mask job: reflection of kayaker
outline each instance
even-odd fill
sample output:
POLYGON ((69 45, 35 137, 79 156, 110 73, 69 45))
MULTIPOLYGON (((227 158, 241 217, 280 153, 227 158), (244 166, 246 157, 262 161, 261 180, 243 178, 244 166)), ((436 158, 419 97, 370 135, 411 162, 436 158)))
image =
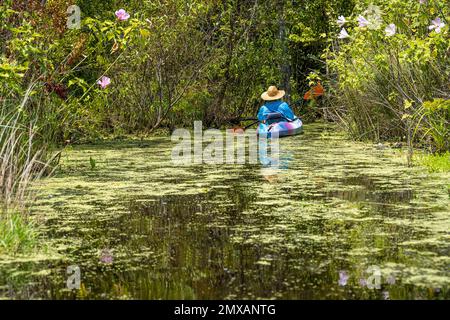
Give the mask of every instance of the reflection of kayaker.
POLYGON ((280 155, 276 158, 266 158, 266 165, 261 166, 260 172, 264 179, 270 183, 275 183, 279 181, 280 175, 284 172, 289 169, 290 162, 293 160, 293 156, 292 152, 288 152, 280 155))
POLYGON ((278 90, 276 86, 270 86, 268 90, 261 95, 261 98, 266 102, 259 110, 257 118, 260 123, 258 127, 258 135, 265 135, 269 136, 276 133, 280 136, 293 135, 299 133, 302 128, 302 121, 294 115, 294 113, 286 102, 282 101, 282 99, 285 94, 285 90, 278 90))

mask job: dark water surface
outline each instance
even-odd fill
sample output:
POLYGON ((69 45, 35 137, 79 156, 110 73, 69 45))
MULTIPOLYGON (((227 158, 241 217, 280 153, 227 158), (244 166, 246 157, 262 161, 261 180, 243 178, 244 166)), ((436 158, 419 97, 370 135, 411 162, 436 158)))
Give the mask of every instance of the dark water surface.
POLYGON ((134 299, 221 299, 252 298, 303 299, 450 299, 449 174, 428 174, 423 168, 407 168, 401 151, 390 149, 379 150, 371 145, 348 141, 322 124, 306 125, 303 135, 281 139, 281 169, 273 173, 258 165, 173 165, 170 156, 173 145, 168 138, 155 138, 142 142, 111 142, 95 145, 77 146, 65 153, 60 171, 53 178, 45 180, 33 216, 44 225, 42 231, 49 253, 35 257, 0 261, 0 298, 95 299, 113 298, 134 299), (78 266, 81 273, 81 289, 67 289, 67 266, 78 266), (96 163, 92 169, 90 158, 96 163))

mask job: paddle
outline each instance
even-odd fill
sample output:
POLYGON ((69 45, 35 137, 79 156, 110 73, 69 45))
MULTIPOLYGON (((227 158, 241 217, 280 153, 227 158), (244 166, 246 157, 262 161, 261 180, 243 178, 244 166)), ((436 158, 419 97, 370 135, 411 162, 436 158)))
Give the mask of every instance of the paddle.
POLYGON ((259 122, 259 120, 257 120, 248 125, 244 127, 244 130, 248 129, 250 127, 259 122))
POLYGON ((231 129, 235 131, 237 130, 241 130, 245 131, 248 128, 260 121, 256 118, 249 117, 247 118, 237 118, 229 120, 230 123, 236 125, 231 129), (239 124, 244 121, 253 121, 252 123, 244 127, 240 126, 239 124))
MULTIPOLYGON (((274 112, 267 114, 266 119, 266 120, 270 120, 283 119, 288 122, 296 121, 297 117, 291 120, 292 119, 289 119, 282 114, 278 112, 274 112)), ((244 127, 238 127, 232 129, 235 131, 238 129, 245 130, 259 122, 261 122, 256 118, 241 118, 239 122, 253 120, 253 121, 251 124, 247 125, 244 127)))

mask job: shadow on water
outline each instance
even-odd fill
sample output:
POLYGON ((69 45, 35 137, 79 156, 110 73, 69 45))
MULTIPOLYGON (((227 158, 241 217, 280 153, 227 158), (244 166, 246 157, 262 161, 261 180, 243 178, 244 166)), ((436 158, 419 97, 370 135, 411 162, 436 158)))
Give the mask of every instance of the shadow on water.
POLYGON ((380 172, 371 172, 367 169, 380 166, 379 158, 369 156, 354 161, 365 164, 365 170, 353 168, 351 173, 335 173, 341 164, 346 166, 356 152, 364 154, 364 149, 348 150, 344 165, 324 156, 317 160, 318 145, 328 154, 337 147, 318 137, 323 131, 317 127, 299 138, 311 142, 299 146, 298 140, 284 140, 293 145, 286 154, 282 169, 274 179, 265 179, 258 166, 195 166, 187 168, 170 167, 166 157, 170 145, 152 158, 142 161, 142 150, 135 147, 115 150, 109 146, 98 154, 99 165, 95 172, 86 167, 90 146, 83 146, 65 165, 71 169, 52 179, 37 206, 37 210, 47 210, 45 233, 67 260, 16 261, 0 264, 0 296, 11 298, 90 299, 118 298, 147 299, 224 299, 247 298, 320 299, 449 299, 448 270, 449 242, 443 237, 448 231, 435 230, 444 204, 427 202, 430 196, 439 199, 446 194, 438 189, 426 190, 419 184, 424 180, 411 178, 409 171, 390 172, 399 168, 393 165, 380 172), (72 264, 81 269, 80 289, 68 289, 66 269, 72 264), (374 290, 368 287, 373 266, 380 269, 381 276, 374 290), (108 156, 102 155, 105 150, 112 153, 108 156), (111 173, 111 165, 118 169, 111 173))

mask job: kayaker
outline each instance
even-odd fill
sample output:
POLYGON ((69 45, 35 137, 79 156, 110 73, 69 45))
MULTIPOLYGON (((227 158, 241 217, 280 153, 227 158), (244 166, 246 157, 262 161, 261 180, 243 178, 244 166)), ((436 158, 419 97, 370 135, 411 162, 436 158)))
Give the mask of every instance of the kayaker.
POLYGON ((260 109, 257 116, 258 120, 264 124, 267 120, 267 116, 272 113, 279 113, 286 119, 279 119, 283 121, 291 121, 296 119, 295 115, 287 103, 281 100, 285 94, 285 90, 278 90, 276 86, 270 86, 267 91, 262 94, 261 97, 265 102, 265 103, 260 109))

